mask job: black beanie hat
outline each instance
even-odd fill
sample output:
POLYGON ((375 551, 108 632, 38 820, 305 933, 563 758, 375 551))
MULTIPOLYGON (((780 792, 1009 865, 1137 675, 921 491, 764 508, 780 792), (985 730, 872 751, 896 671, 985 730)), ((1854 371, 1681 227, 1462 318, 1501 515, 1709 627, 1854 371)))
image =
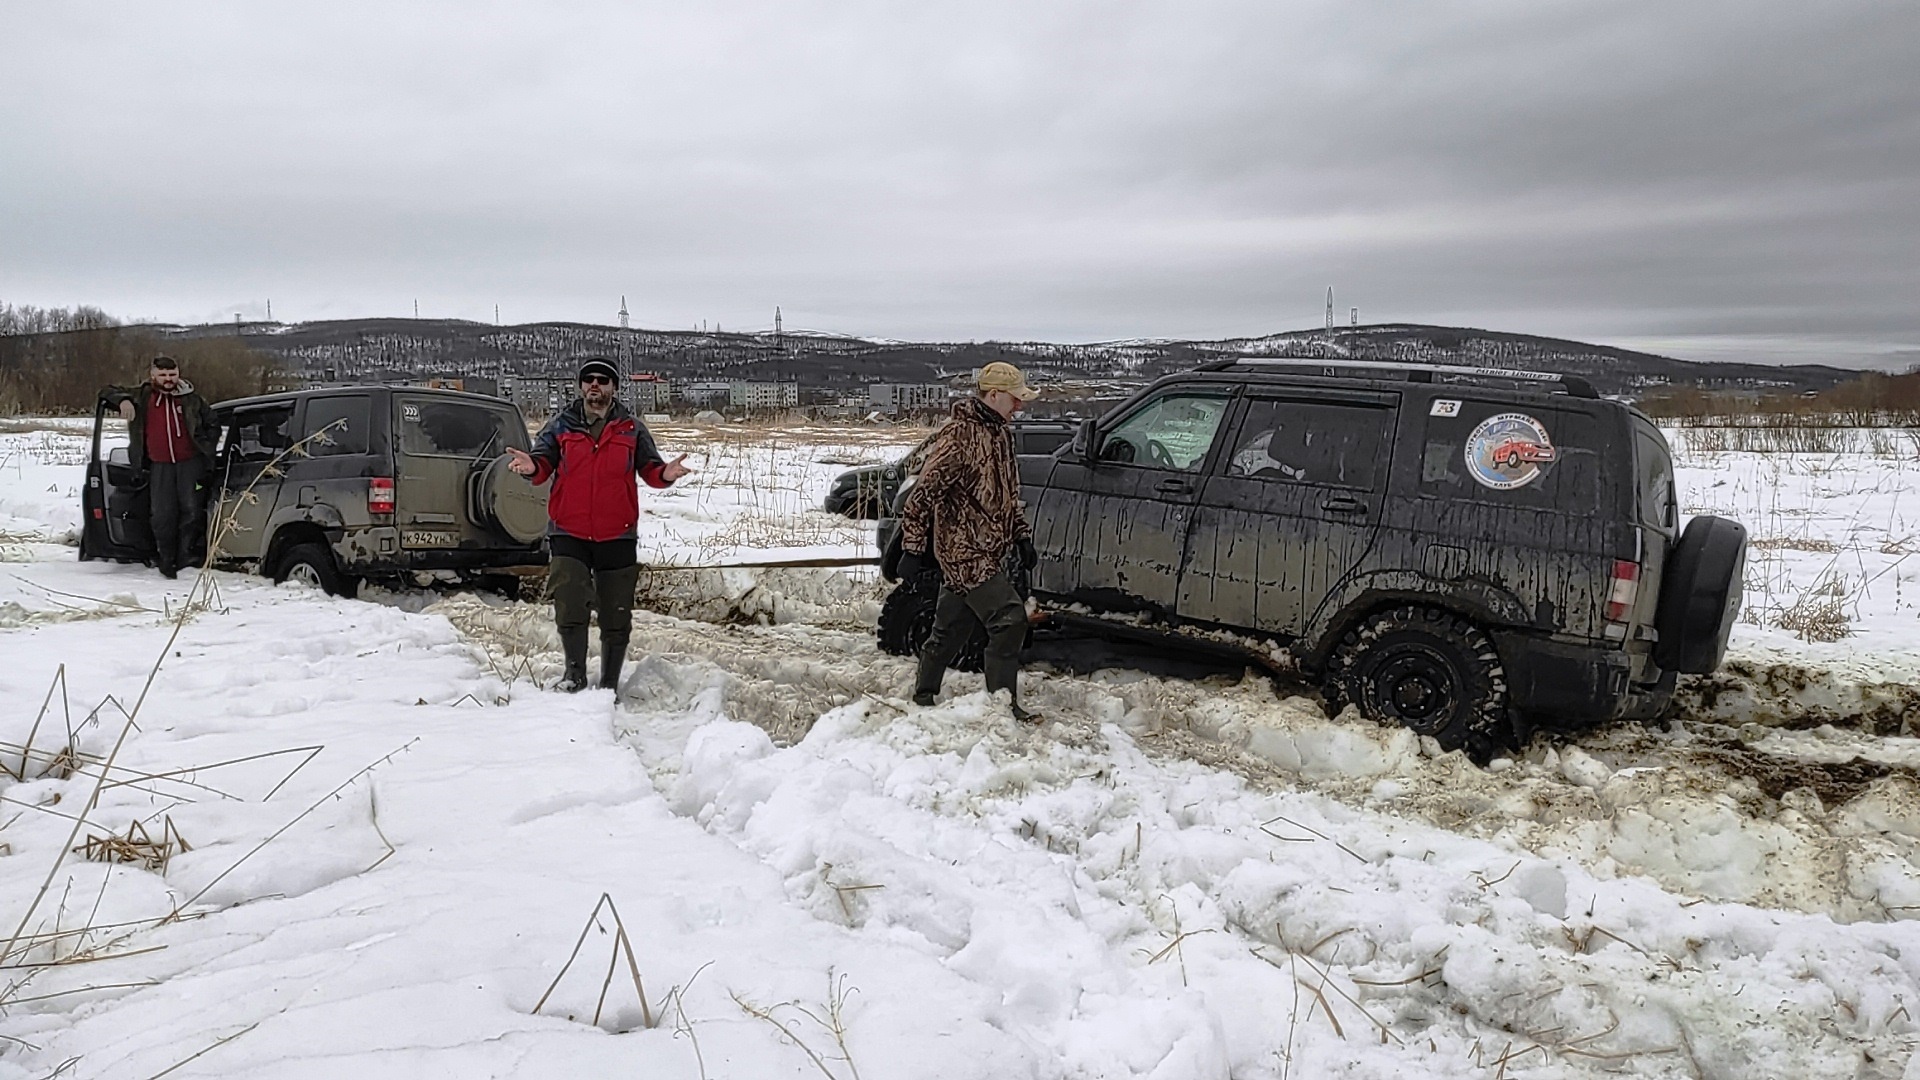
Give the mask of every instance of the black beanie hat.
POLYGON ((619 374, 612 362, 604 358, 595 357, 588 359, 581 364, 577 372, 576 381, 582 380, 590 374, 601 374, 606 376, 617 384, 619 379, 619 374))

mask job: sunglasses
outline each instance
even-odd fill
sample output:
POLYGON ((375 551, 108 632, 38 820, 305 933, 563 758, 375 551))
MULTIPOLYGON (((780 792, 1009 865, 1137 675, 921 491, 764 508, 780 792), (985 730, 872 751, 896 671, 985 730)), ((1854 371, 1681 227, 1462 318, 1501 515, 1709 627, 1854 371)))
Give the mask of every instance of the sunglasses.
POLYGON ((597 374, 582 376, 580 381, 582 385, 598 384, 605 385, 612 385, 614 380, 608 376, 597 374))

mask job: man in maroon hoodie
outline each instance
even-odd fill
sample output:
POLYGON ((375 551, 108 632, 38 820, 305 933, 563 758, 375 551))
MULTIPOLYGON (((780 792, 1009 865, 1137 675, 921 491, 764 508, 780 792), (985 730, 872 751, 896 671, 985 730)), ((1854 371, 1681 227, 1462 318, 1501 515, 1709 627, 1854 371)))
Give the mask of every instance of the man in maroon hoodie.
POLYGON ((179 567, 193 564, 205 533, 203 488, 216 445, 219 426, 212 409, 182 376, 174 358, 161 354, 152 360, 148 383, 130 388, 110 388, 102 394, 108 404, 116 406, 129 425, 129 461, 148 478, 149 520, 155 547, 155 564, 166 578, 176 578, 179 567))

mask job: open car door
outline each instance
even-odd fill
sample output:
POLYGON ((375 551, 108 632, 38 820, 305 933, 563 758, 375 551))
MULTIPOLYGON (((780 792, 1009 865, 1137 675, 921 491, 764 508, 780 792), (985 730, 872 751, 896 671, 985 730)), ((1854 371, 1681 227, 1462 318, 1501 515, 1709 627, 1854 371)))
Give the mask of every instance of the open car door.
POLYGON ((148 521, 148 496, 145 476, 136 474, 126 445, 103 448, 104 425, 110 410, 103 398, 97 400, 86 479, 82 490, 83 517, 79 547, 80 560, 113 559, 124 561, 148 561, 154 553, 148 521))

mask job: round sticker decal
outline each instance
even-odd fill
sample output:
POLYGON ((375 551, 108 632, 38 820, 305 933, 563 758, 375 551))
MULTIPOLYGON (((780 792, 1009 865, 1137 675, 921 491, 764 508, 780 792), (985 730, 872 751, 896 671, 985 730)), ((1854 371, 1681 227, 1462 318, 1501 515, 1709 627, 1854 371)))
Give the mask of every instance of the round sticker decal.
POLYGON ((1535 419, 1522 413, 1504 413, 1492 416, 1479 424, 1467 439, 1464 450, 1465 464, 1475 481, 1486 487, 1498 490, 1510 490, 1525 486, 1542 475, 1543 467, 1555 461, 1556 453, 1545 427, 1535 419))

